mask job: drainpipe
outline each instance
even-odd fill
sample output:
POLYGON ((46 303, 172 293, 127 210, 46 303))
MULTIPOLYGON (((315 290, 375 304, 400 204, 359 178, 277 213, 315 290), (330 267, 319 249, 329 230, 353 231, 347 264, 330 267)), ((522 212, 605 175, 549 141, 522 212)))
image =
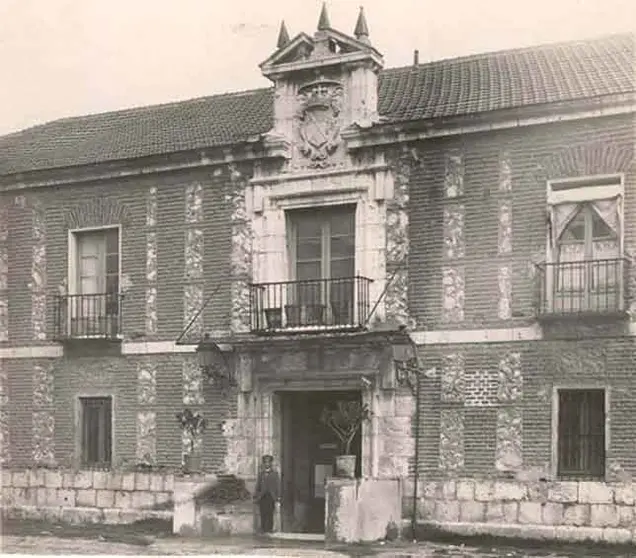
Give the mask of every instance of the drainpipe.
MULTIPOLYGON (((414 463, 413 501, 412 517, 411 521, 412 537, 414 541, 416 537, 415 531, 417 520, 417 500, 419 473, 419 444, 420 422, 420 383, 420 368, 418 355, 416 351, 416 364, 417 368, 415 398, 416 396, 415 423, 415 434, 414 463)), ((417 348, 414 343, 414 348, 417 352, 417 348)))
POLYGON ((420 397, 421 389, 420 373, 422 369, 419 357, 418 349, 409 332, 405 331, 412 346, 414 353, 414 362, 416 371, 415 378, 416 382, 415 389, 415 421, 414 436, 415 440, 414 457, 414 476, 412 500, 413 498, 411 524, 412 536, 415 540, 415 530, 417 522, 417 499, 419 480, 419 439, 420 433, 421 411, 420 397))

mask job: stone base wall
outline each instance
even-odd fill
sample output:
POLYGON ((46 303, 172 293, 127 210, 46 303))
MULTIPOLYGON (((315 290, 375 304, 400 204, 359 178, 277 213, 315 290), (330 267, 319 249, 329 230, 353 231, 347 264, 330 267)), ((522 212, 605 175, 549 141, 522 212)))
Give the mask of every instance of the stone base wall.
POLYGON ((43 469, 2 470, 2 506, 8 516, 38 519, 50 519, 81 523, 128 523, 151 517, 171 519, 174 481, 174 473, 159 473, 88 471, 79 472, 43 469))
POLYGON ((568 541, 589 540, 617 543, 636 543, 636 518, 635 505, 636 483, 621 483, 546 481, 527 483, 508 481, 492 481, 460 479, 423 483, 418 503, 418 520, 452 532, 467 534, 487 534, 528 538, 570 540, 568 541))

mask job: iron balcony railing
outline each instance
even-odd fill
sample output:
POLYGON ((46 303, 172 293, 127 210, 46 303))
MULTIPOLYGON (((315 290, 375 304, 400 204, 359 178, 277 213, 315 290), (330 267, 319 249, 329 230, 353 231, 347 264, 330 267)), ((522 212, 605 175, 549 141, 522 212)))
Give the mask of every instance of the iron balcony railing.
POLYGON ((121 309, 123 294, 116 293, 56 295, 55 300, 55 332, 58 339, 92 338, 115 339, 121 335, 121 309))
POLYGON ((621 314, 627 311, 629 262, 626 258, 604 259, 538 264, 538 316, 578 315, 583 314, 621 314))
POLYGON ((372 280, 359 276, 352 277, 263 283, 251 285, 252 331, 265 333, 269 332, 331 330, 352 330, 364 328, 370 309, 369 289, 372 280))

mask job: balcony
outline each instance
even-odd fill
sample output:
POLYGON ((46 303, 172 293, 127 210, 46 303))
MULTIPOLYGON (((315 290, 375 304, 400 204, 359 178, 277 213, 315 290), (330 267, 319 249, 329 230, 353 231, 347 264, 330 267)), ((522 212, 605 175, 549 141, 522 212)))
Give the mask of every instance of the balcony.
POLYGON ((121 330, 121 303, 124 295, 117 293, 57 295, 54 304, 55 334, 57 339, 109 339, 114 340, 120 338, 121 330))
POLYGON ((352 331, 364 328, 370 309, 369 288, 372 281, 364 277, 356 277, 279 282, 255 284, 251 285, 252 331, 260 334, 326 331, 352 331))
POLYGON ((627 314, 629 260, 623 258, 538 264, 538 317, 544 319, 575 317, 598 317, 621 318, 627 314))

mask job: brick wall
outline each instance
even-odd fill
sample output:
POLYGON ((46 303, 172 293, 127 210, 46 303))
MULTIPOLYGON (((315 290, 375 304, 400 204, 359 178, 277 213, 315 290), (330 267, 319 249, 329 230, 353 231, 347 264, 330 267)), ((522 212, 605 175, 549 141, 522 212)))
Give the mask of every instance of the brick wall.
POLYGON ((435 376, 422 378, 420 406, 422 410, 419 445, 419 473, 425 479, 464 476, 479 478, 519 476, 534 474, 551 477, 552 404, 553 386, 603 384, 609 391, 610 444, 607 456, 607 479, 615 481, 636 476, 636 442, 632 427, 636 411, 636 404, 633 395, 636 391, 636 379, 634 375, 636 340, 627 338, 551 341, 431 346, 421 350, 425 369, 435 369, 435 376), (518 441, 521 461, 513 466, 504 466, 497 461, 504 460, 502 445, 506 443, 497 427, 506 420, 505 413, 519 413, 521 423, 518 441), (447 416, 456 416, 460 424, 455 431, 440 432, 447 416), (461 363, 454 372, 447 364, 449 356, 461 356, 461 363), (516 379, 511 378, 508 360, 512 357, 518 365, 516 379), (491 387, 484 392, 484 377, 489 378, 491 387), (452 397, 448 384, 456 385, 456 395, 452 397))
POLYGON ((34 456, 40 456, 43 450, 38 450, 36 438, 44 436, 41 446, 49 446, 56 465, 63 467, 76 467, 76 398, 79 394, 90 395, 112 395, 114 399, 114 469, 131 469, 140 461, 137 449, 139 441, 137 413, 140 409, 138 373, 140 366, 145 366, 150 362, 156 369, 156 396, 143 409, 156 413, 156 424, 154 465, 176 467, 181 465, 182 440, 176 414, 186 406, 201 411, 209 422, 202 441, 202 464, 209 472, 223 469, 227 443, 222 431, 222 423, 235 414, 235 402, 225 397, 211 385, 204 384, 200 403, 193 405, 184 403, 183 368, 184 356, 157 355, 145 357, 91 356, 42 360, 6 359, 5 366, 9 381, 8 397, 11 411, 9 415, 9 438, 11 442, 11 467, 22 467, 33 464, 34 456), (53 399, 51 408, 43 407, 33 393, 44 369, 52 380, 53 399), (42 407, 41 416, 33 412, 42 407), (48 432, 50 443, 45 439, 48 432))
MULTIPOLYGON (((203 192, 203 220, 200 227, 204 237, 204 296, 211 293, 220 282, 227 283, 216 295, 205 310, 204 320, 208 329, 227 329, 229 325, 230 299, 230 202, 228 197, 229 171, 226 167, 212 170, 114 180, 107 183, 76 185, 27 191, 3 198, 8 207, 9 233, 9 273, 8 280, 10 345, 23 345, 35 342, 32 323, 32 247, 34 243, 34 214, 39 208, 44 218, 46 258, 45 286, 47 297, 47 338, 53 331, 53 297, 67 274, 68 228, 122 224, 122 273, 130 279, 131 286, 124 299, 123 314, 124 337, 138 339, 146 333, 146 264, 147 242, 146 233, 149 188, 156 188, 156 224, 152 229, 157 238, 157 297, 158 331, 147 339, 174 340, 181 331, 185 320, 183 298, 186 189, 188 185, 200 184, 203 192)), ((249 174, 250 169, 241 169, 249 174)))
MULTIPOLYGON (((548 178, 626 172, 625 216, 636 214, 636 176, 633 164, 629 164, 634 144, 634 119, 622 116, 563 124, 551 124, 522 129, 423 142, 417 149, 418 161, 414 165, 410 180, 410 216, 409 297, 411 313, 419 325, 430 329, 495 327, 530 322, 533 317, 533 283, 530 272, 533 255, 545 253, 546 229, 546 182, 548 178), (461 320, 444 320, 442 308, 442 268, 448 266, 462 270, 464 277, 464 314, 461 320), (503 319, 498 316, 498 267, 504 261, 512 267, 512 302, 511 315, 503 319), (499 214, 504 201, 512 202, 512 242, 509 248, 500 249, 499 214), (452 224, 445 227, 445 211, 452 216, 459 216, 461 233, 452 234, 452 224), (588 147, 590 154, 573 155, 577 148, 588 147), (506 158, 507 176, 502 176, 502 155, 506 158), (455 241, 449 249, 444 240, 455 241)), ((636 222, 626 219, 626 248, 634 251, 636 240, 636 222)))

